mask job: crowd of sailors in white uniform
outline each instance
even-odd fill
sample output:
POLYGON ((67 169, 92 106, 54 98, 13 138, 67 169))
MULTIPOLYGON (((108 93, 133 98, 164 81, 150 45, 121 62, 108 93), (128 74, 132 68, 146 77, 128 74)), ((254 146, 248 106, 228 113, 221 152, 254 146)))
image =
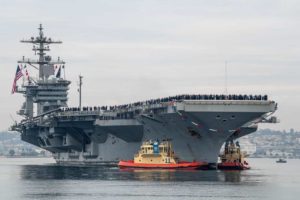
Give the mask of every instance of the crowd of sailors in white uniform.
POLYGON ((142 101, 129 104, 120 105, 112 106, 104 106, 98 107, 100 106, 88 107, 82 107, 81 109, 77 107, 72 107, 60 108, 60 111, 101 111, 99 110, 105 111, 109 111, 107 110, 113 111, 123 109, 133 108, 134 107, 148 105, 152 105, 162 103, 166 103, 175 101, 190 100, 250 100, 263 101, 267 101, 269 96, 265 95, 217 95, 211 94, 209 95, 179 95, 162 98, 148 100, 146 101, 142 101))

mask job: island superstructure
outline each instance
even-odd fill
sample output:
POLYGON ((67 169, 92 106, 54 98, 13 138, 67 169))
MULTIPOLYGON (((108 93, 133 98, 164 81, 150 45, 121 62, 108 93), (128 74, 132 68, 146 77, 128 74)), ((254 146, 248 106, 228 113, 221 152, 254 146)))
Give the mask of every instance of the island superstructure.
POLYGON ((55 70, 55 66, 60 65, 59 70, 64 69, 65 62, 59 58, 55 61, 44 52, 51 50, 49 45, 62 43, 44 36, 42 24, 39 26, 39 37, 32 37, 28 40, 20 41, 34 44, 33 50, 38 53, 38 60, 22 59, 18 63, 34 67, 40 72, 37 80, 31 77, 20 86, 16 88, 16 92, 24 95, 25 101, 19 113, 24 119, 12 126, 12 130, 20 132, 22 140, 52 152, 57 162, 63 164, 110 164, 115 165, 121 160, 129 160, 138 150, 143 141, 154 139, 163 140, 167 138, 172 140, 174 150, 179 157, 187 161, 199 161, 209 163, 211 167, 216 165, 221 146, 227 141, 233 140, 256 131, 259 123, 277 123, 276 117, 271 116, 277 109, 277 103, 268 99, 268 95, 218 95, 186 94, 154 99, 115 106, 67 107, 69 82, 55 70))

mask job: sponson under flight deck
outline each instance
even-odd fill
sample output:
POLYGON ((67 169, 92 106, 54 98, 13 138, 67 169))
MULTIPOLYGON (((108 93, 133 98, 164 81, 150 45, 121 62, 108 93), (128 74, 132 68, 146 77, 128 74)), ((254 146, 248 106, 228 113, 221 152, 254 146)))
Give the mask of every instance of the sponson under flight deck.
POLYGON ((70 81, 58 76, 54 66, 66 64, 60 59, 54 61, 45 52, 50 50, 49 45, 62 43, 44 36, 42 24, 39 28, 39 35, 28 40, 22 40, 21 42, 34 44, 33 50, 38 54, 38 60, 21 59, 18 63, 34 67, 39 71, 39 79, 31 77, 20 86, 16 88, 16 92, 23 94, 26 99, 19 113, 24 119, 12 126, 12 130, 20 132, 22 140, 52 152, 54 157, 58 163, 67 164, 117 164, 119 160, 131 159, 140 146, 142 141, 154 139, 171 139, 175 151, 180 158, 187 161, 197 161, 206 162, 214 166, 217 161, 220 149, 225 141, 233 140, 256 131, 259 123, 277 123, 277 118, 270 116, 277 110, 277 104, 265 95, 202 95, 188 94, 154 99, 116 106, 96 106, 71 108, 67 106, 67 98, 70 81))

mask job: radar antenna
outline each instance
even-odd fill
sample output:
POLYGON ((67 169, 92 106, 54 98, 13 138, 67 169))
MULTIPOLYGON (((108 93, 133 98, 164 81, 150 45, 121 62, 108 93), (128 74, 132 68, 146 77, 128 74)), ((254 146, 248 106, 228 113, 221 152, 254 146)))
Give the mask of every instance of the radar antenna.
POLYGON ((27 64, 39 70, 39 78, 43 78, 44 76, 48 77, 49 73, 45 72, 48 70, 44 70, 44 66, 48 66, 50 65, 54 66, 56 64, 64 64, 66 63, 58 58, 57 61, 51 61, 51 57, 50 56, 46 56, 46 51, 50 51, 50 49, 49 45, 52 44, 60 44, 63 42, 58 40, 52 40, 49 36, 49 38, 44 36, 42 23, 41 25, 40 23, 38 30, 39 30, 39 36, 35 37, 31 37, 30 39, 24 39, 20 41, 23 43, 29 43, 33 44, 33 49, 32 49, 35 53, 35 54, 39 55, 39 59, 37 60, 25 59, 24 55, 22 59, 23 60, 19 60, 18 63, 27 64), (35 67, 34 64, 38 64, 39 66, 40 67, 35 67))
MULTIPOLYGON (((39 32, 38 36, 29 38, 31 39, 21 40, 22 43, 29 43, 34 45, 32 49, 38 57, 38 58, 34 60, 23 57, 18 63, 27 64, 33 67, 39 71, 39 75, 36 81, 28 76, 28 84, 24 84, 16 91, 19 93, 23 93, 26 99, 19 113, 21 115, 25 115, 29 120, 33 119, 34 115, 35 103, 36 105, 36 112, 38 116, 53 110, 56 110, 60 107, 67 107, 68 93, 69 87, 68 87, 71 82, 61 77, 61 70, 65 70, 65 62, 58 57, 56 61, 52 61, 51 55, 46 55, 46 51, 50 51, 50 44, 61 44, 62 42, 58 40, 54 40, 44 35, 43 27, 41 23, 38 28, 39 32)), ((65 72, 64 75, 65 78, 65 72)))

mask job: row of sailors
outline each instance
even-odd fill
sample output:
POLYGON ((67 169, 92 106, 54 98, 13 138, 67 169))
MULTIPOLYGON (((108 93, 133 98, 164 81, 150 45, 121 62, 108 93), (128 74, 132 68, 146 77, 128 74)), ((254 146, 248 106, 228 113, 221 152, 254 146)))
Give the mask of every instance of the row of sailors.
POLYGON ((265 95, 214 95, 210 94, 212 95, 182 95, 172 96, 164 98, 153 99, 145 101, 136 102, 131 104, 118 105, 114 106, 104 106, 98 107, 100 106, 88 107, 82 107, 81 109, 76 107, 65 108, 61 108, 61 111, 97 111, 104 110, 102 111, 113 110, 126 109, 139 106, 150 105, 175 101, 188 100, 250 100, 263 101, 267 101, 269 96, 265 95))
MULTIPOLYGON (((153 103, 168 102, 176 100, 260 100, 258 101, 264 100, 268 100, 268 96, 266 95, 224 95, 215 95, 211 94, 209 95, 180 95, 174 96, 158 99, 147 100, 146 103, 150 103, 151 104, 153 103)), ((136 102, 139 103, 141 102, 136 102)))

